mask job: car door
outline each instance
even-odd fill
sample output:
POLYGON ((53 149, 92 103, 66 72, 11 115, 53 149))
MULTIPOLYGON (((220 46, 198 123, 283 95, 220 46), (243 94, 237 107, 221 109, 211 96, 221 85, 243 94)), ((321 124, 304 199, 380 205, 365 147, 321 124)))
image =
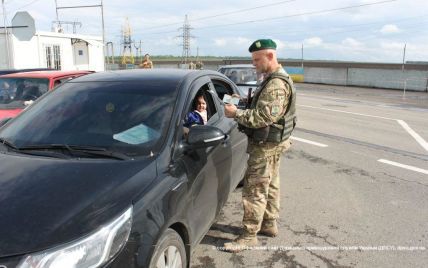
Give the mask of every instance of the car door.
MULTIPOLYGON (((184 168, 187 178, 187 187, 189 195, 191 209, 187 209, 191 235, 197 239, 200 240, 209 228, 211 224, 215 219, 217 212, 220 210, 223 199, 224 184, 223 179, 223 172, 218 165, 219 160, 223 158, 221 155, 227 151, 222 145, 213 147, 194 149, 186 152, 179 158, 184 168)), ((198 91, 203 90, 208 98, 211 96, 210 89, 210 80, 206 77, 200 77, 191 84, 190 89, 182 115, 183 122, 186 114, 191 111, 191 104, 198 91)), ((219 119, 217 108, 213 103, 212 99, 207 101, 209 117, 207 124, 217 125, 219 119)))
POLYGON ((230 181, 229 186, 232 192, 236 186, 242 179, 247 168, 247 162, 248 156, 247 152, 248 140, 246 135, 238 130, 238 123, 233 119, 224 117, 224 104, 222 100, 224 94, 237 94, 237 90, 236 86, 231 84, 225 79, 221 77, 211 76, 211 83, 212 91, 215 95, 215 99, 219 108, 219 117, 220 119, 216 125, 220 129, 229 136, 228 143, 227 145, 230 151, 229 154, 232 155, 230 162, 230 168, 231 172, 227 176, 226 180, 230 181))

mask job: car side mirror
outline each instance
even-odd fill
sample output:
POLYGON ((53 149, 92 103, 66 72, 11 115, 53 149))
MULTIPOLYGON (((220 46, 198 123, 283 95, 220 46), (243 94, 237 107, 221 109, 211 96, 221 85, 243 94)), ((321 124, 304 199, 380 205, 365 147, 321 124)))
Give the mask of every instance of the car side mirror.
POLYGON ((192 149, 201 148, 215 146, 221 143, 225 140, 227 136, 223 132, 222 130, 216 127, 205 125, 197 125, 191 127, 187 136, 187 143, 192 149))

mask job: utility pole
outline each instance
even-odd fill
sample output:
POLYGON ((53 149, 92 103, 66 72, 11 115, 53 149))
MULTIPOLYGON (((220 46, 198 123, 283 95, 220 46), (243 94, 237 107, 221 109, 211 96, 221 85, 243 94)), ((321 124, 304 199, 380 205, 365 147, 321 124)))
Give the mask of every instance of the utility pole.
POLYGON ((304 47, 302 46, 304 46, 302 42, 301 53, 301 65, 302 71, 304 67, 304 62, 303 64, 304 58, 304 47))
MULTIPOLYGON (((93 7, 99 8, 101 9, 101 13, 102 31, 102 36, 103 52, 104 68, 104 70, 106 66, 105 53, 106 55, 105 46, 105 34, 104 17, 103 4, 103 0, 100 0, 100 4, 98 5, 91 5, 73 6, 68 6, 60 7, 56 6, 57 19, 58 17, 58 10, 61 9, 66 9, 85 8, 95 8, 93 7)), ((55 4, 57 4, 57 1, 55 1, 55 4)), ((3 1, 5 0, 1 0, 3 1)))
POLYGON ((177 37, 182 37, 183 42, 182 45, 183 49, 182 54, 182 63, 187 64, 190 54, 190 39, 194 37, 190 35, 190 30, 192 29, 189 24, 187 15, 185 15, 185 20, 183 26, 184 27, 179 28, 179 30, 183 29, 183 34, 180 36, 177 37))
POLYGON ((125 66, 127 65, 125 64, 133 64, 135 63, 133 54, 132 49, 132 45, 134 42, 132 39, 131 32, 131 28, 127 17, 122 31, 122 42, 121 44, 123 45, 122 49, 122 53, 121 64, 125 66))
POLYGON ((136 50, 136 64, 138 64, 138 60, 139 60, 141 64, 142 62, 142 54, 141 56, 142 52, 141 54, 142 41, 140 39, 139 44, 139 45, 138 47, 134 41, 133 44, 134 42, 134 46, 136 50))
POLYGON ((57 0, 55 0, 55 4, 56 14, 56 20, 59 21, 58 9, 57 0))
POLYGON ((6 58, 7 68, 9 69, 11 68, 10 59, 10 53, 9 40, 9 36, 6 23, 7 23, 6 15, 6 11, 4 1, 6 0, 2 0, 2 8, 4 24, 4 32, 6 48, 6 58))
POLYGON ((199 61, 199 47, 197 47, 197 50, 196 61, 199 61))
POLYGON ((111 63, 114 64, 114 53, 113 42, 106 42, 106 52, 107 64, 110 64, 109 57, 110 57, 109 50, 109 46, 111 46, 111 63))
POLYGON ((61 29, 61 23, 59 19, 58 10, 57 0, 55 0, 55 4, 56 16, 56 20, 58 23, 58 29, 61 29))
POLYGON ((402 75, 404 80, 403 87, 403 97, 405 97, 407 82, 407 80, 405 76, 405 62, 406 48, 406 44, 404 45, 403 56, 402 71, 402 75))
POLYGON ((103 51, 104 63, 104 67, 106 66, 105 63, 105 32, 104 15, 103 4, 103 0, 101 0, 101 11, 102 27, 102 35, 103 51))

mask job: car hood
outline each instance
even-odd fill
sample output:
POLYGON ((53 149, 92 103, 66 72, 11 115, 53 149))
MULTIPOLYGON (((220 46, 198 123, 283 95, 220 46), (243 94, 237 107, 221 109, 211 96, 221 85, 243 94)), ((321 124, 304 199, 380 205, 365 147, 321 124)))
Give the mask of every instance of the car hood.
POLYGON ((156 164, 154 159, 121 161, 117 160, 95 159, 68 160, 20 155, 15 155, 0 153, 0 257, 16 255, 39 251, 76 239, 95 230, 101 225, 111 220, 125 209, 132 204, 132 200, 145 189, 156 176, 156 164))

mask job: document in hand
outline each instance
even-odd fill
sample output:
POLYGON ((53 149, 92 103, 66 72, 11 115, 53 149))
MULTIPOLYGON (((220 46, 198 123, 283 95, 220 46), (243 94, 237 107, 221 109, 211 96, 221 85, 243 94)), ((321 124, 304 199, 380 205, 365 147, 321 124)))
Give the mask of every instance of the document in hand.
POLYGON ((238 105, 238 104, 240 100, 240 98, 238 97, 234 97, 227 94, 225 94, 223 98, 223 102, 227 104, 231 104, 238 105))

